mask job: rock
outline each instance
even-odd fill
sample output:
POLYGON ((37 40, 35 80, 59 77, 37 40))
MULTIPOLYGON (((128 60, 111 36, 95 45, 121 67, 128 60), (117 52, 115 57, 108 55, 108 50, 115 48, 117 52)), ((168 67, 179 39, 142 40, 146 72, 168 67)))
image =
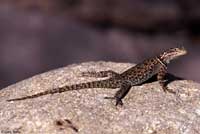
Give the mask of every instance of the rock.
POLYGON ((187 80, 182 80, 172 81, 169 85, 170 88, 178 91, 178 96, 168 93, 164 93, 157 82, 147 83, 140 86, 134 86, 124 100, 124 104, 121 108, 114 105, 114 101, 104 99, 105 96, 112 96, 116 91, 116 89, 89 89, 59 93, 51 95, 47 95, 36 98, 13 102, 7 102, 6 100, 8 99, 30 95, 54 88, 77 83, 103 79, 99 78, 81 77, 81 72, 89 71, 114 70, 117 72, 121 72, 134 65, 127 63, 99 62, 87 62, 89 63, 76 64, 55 70, 50 71, 46 73, 37 75, 1 90, 0 95, 0 132, 3 133, 9 132, 16 133, 38 133, 53 134, 51 133, 68 134, 74 133, 87 134, 89 133, 96 134, 104 133, 109 134, 127 133, 136 134, 188 134, 197 134, 200 130, 199 126, 200 120, 200 84, 187 80))

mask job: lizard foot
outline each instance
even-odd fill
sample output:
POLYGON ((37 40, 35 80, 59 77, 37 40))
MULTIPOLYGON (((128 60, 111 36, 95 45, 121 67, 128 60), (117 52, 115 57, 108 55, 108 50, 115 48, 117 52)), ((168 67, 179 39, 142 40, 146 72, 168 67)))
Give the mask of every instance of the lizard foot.
POLYGON ((122 99, 115 97, 104 97, 104 99, 115 99, 116 101, 115 107, 116 106, 120 105, 121 107, 123 104, 122 99))
POLYGON ((163 89, 165 93, 168 92, 174 94, 178 94, 176 92, 171 89, 170 89, 166 87, 164 88, 163 89))
POLYGON ((176 100, 178 103, 182 103, 183 102, 181 98, 180 99, 180 95, 179 90, 175 91, 173 91, 173 90, 168 88, 164 88, 164 92, 168 92, 174 94, 176 98, 176 100))

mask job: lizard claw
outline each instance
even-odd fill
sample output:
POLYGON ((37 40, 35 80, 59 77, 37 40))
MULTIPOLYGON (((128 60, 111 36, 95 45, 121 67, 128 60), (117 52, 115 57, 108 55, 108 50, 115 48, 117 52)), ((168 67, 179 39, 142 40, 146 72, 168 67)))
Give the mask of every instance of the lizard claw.
POLYGON ((104 97, 104 99, 115 99, 115 97, 104 97))
POLYGON ((178 89, 175 94, 176 96, 176 100, 179 104, 183 103, 183 100, 181 99, 180 92, 178 89))
POLYGON ((122 100, 120 98, 114 97, 104 97, 104 99, 115 99, 116 101, 115 107, 116 106, 121 105, 122 107, 123 103, 122 100))
POLYGON ((116 97, 116 102, 115 106, 119 105, 122 106, 123 104, 122 100, 117 98, 116 97))
POLYGON ((183 102, 180 96, 179 90, 175 91, 173 91, 173 90, 168 88, 164 88, 164 92, 168 92, 174 94, 178 103, 182 103, 183 102))
POLYGON ((165 93, 168 92, 169 93, 176 94, 176 92, 171 89, 170 89, 166 87, 166 88, 163 89, 165 93))

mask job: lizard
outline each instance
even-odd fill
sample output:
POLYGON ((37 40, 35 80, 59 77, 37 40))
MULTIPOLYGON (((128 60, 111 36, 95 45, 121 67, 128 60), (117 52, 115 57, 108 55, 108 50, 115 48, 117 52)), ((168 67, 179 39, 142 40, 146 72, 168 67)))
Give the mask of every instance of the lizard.
POLYGON ((19 98, 17 98, 6 100, 9 101, 16 101, 34 98, 45 95, 59 93, 68 91, 84 89, 91 88, 108 88, 112 89, 119 88, 113 97, 103 97, 106 99, 115 99, 116 103, 116 107, 118 105, 123 105, 122 99, 127 95, 132 86, 135 86, 143 84, 145 82, 155 75, 157 75, 157 81, 158 79, 160 85, 164 92, 167 92, 175 94, 173 90, 168 88, 165 77, 167 72, 167 66, 170 62, 170 61, 175 59, 187 53, 187 50, 183 47, 174 47, 176 48, 171 48, 166 50, 158 55, 151 58, 147 59, 140 63, 128 69, 121 73, 117 73, 111 70, 96 72, 84 72, 83 71, 82 76, 96 77, 108 77, 107 79, 88 82, 77 84, 72 85, 68 85, 61 87, 52 89, 38 93, 32 95, 19 98))

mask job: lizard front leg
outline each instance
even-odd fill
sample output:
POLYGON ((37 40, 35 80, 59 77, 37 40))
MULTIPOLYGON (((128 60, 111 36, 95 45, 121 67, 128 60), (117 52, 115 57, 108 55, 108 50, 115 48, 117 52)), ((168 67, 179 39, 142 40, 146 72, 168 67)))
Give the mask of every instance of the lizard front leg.
POLYGON ((162 67, 159 71, 157 75, 157 79, 158 79, 160 85, 164 91, 165 92, 167 92, 175 94, 176 92, 171 89, 168 88, 167 85, 165 78, 167 71, 166 67, 162 67))
POLYGON ((116 101, 116 106, 119 105, 123 105, 122 99, 125 97, 131 88, 131 83, 128 81, 124 81, 121 86, 119 90, 115 93, 114 97, 105 97, 105 99, 115 99, 116 101))
POLYGON ((98 78, 109 77, 115 77, 119 76, 119 74, 111 70, 106 70, 108 71, 93 72, 95 71, 87 72, 82 72, 82 76, 85 77, 94 77, 98 78))

